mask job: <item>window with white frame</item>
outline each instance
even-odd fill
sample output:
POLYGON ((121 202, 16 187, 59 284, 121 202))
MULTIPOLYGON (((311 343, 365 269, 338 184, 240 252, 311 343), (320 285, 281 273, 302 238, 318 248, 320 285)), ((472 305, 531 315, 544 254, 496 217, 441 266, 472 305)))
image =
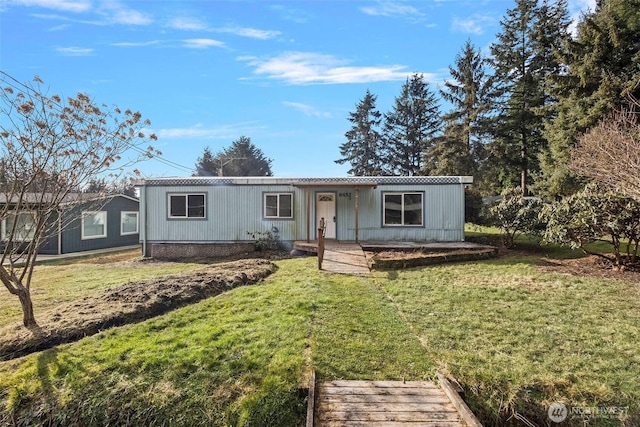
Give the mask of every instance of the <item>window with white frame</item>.
POLYGON ((293 194, 289 193, 264 193, 264 218, 293 218, 293 208, 292 204, 293 194))
POLYGON ((206 218, 205 205, 206 198, 205 194, 199 193, 201 194, 169 194, 168 197, 168 218, 206 218))
POLYGON ((10 214, 2 220, 2 239, 4 240, 11 239, 16 242, 21 241, 31 241, 34 237, 36 224, 34 212, 20 212, 18 213, 10 214))
POLYGON ((81 240, 103 238, 107 237, 107 211, 99 211, 95 212, 82 212, 81 229, 81 240))
POLYGON ((383 193, 383 226, 423 226, 423 193, 398 192, 396 193, 383 193))
POLYGON ((138 212, 136 211, 127 212, 126 210, 121 213, 121 235, 125 235, 136 234, 139 232, 138 227, 138 212))

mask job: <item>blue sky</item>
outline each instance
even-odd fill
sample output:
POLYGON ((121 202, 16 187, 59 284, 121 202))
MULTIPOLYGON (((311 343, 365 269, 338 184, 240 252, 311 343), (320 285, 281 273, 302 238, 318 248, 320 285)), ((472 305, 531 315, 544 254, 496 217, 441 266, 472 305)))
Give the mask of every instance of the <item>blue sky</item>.
MULTIPOLYGON (((405 79, 413 73, 422 73, 436 92, 449 76, 448 70, 467 39, 486 52, 500 30, 499 22, 507 10, 515 6, 514 0, 332 1, 197 1, 3 0, 0 6, 0 69, 20 81, 30 81, 36 74, 49 86, 49 92, 71 97, 80 91, 89 95, 97 102, 140 111, 160 139, 153 145, 176 167, 156 159, 137 165, 144 177, 188 176, 206 145, 215 153, 245 135, 272 160, 274 176, 346 176, 349 166, 335 164, 349 124, 347 118, 368 89, 378 97, 378 110, 389 111, 405 79)), ((595 5, 595 0, 569 0, 572 17, 595 5)))

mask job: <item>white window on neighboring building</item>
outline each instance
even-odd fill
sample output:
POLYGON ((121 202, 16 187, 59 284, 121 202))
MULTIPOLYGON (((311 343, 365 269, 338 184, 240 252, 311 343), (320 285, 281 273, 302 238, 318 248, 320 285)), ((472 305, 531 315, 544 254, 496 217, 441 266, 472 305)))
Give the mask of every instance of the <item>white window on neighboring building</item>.
POLYGON ((98 211, 96 212, 82 212, 81 227, 81 240, 103 238, 107 237, 107 211, 98 211))
POLYGON ((206 199, 205 194, 168 194, 168 218, 206 218, 205 205, 206 199))
POLYGON ((423 226, 423 193, 398 192, 396 193, 383 193, 383 226, 423 226))
POLYGON ((19 212, 21 213, 10 214, 2 220, 2 239, 6 240, 12 236, 14 241, 30 241, 34 238, 36 223, 34 212, 19 212))
POLYGON ((136 234, 139 232, 138 226, 139 222, 138 221, 138 217, 139 213, 136 211, 122 211, 121 214, 121 235, 125 235, 136 234))
POLYGON ((289 193, 264 193, 264 207, 263 214, 264 218, 284 218, 288 219, 293 217, 293 206, 292 204, 293 194, 289 193))

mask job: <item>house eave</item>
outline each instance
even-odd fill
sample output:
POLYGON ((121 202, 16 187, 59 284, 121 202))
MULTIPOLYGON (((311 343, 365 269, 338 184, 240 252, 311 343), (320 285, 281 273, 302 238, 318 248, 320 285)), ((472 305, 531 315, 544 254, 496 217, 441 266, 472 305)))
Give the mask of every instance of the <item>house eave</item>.
POLYGON ((198 186, 237 185, 290 185, 298 187, 364 187, 375 188, 380 185, 426 185, 449 184, 469 184, 473 183, 473 177, 469 176, 370 176, 365 177, 300 177, 296 178, 274 177, 187 177, 153 178, 139 180, 134 183, 136 187, 150 186, 179 186, 183 185, 198 186))

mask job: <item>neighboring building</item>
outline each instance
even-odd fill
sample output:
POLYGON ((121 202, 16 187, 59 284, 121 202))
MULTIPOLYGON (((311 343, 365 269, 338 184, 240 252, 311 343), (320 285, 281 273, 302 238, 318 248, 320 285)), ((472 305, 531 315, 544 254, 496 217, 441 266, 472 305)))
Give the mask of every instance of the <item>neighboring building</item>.
MULTIPOLYGON (((139 203, 137 199, 124 195, 102 195, 74 193, 67 196, 60 206, 60 213, 49 219, 51 224, 38 252, 40 254, 59 254, 133 245, 139 244, 139 203)), ((7 232, 16 222, 22 241, 29 241, 33 236, 34 213, 28 212, 25 207, 18 215, 10 214, 1 219, 0 229, 3 248, 7 232)), ((37 206, 37 197, 42 195, 29 194, 25 196, 25 204, 33 207, 37 206)), ((0 205, 7 205, 6 196, 0 194, 0 205)), ((8 213, 12 212, 10 206, 16 202, 10 202, 8 213)))
POLYGON ((472 177, 357 177, 333 178, 220 177, 163 178, 140 180, 137 184, 140 194, 140 237, 144 255, 161 258, 200 256, 218 256, 254 250, 252 232, 274 232, 285 246, 292 247, 294 241, 310 241, 316 239, 320 222, 324 217, 326 223, 325 238, 346 241, 425 241, 451 242, 464 240, 464 186, 472 183, 472 177))

